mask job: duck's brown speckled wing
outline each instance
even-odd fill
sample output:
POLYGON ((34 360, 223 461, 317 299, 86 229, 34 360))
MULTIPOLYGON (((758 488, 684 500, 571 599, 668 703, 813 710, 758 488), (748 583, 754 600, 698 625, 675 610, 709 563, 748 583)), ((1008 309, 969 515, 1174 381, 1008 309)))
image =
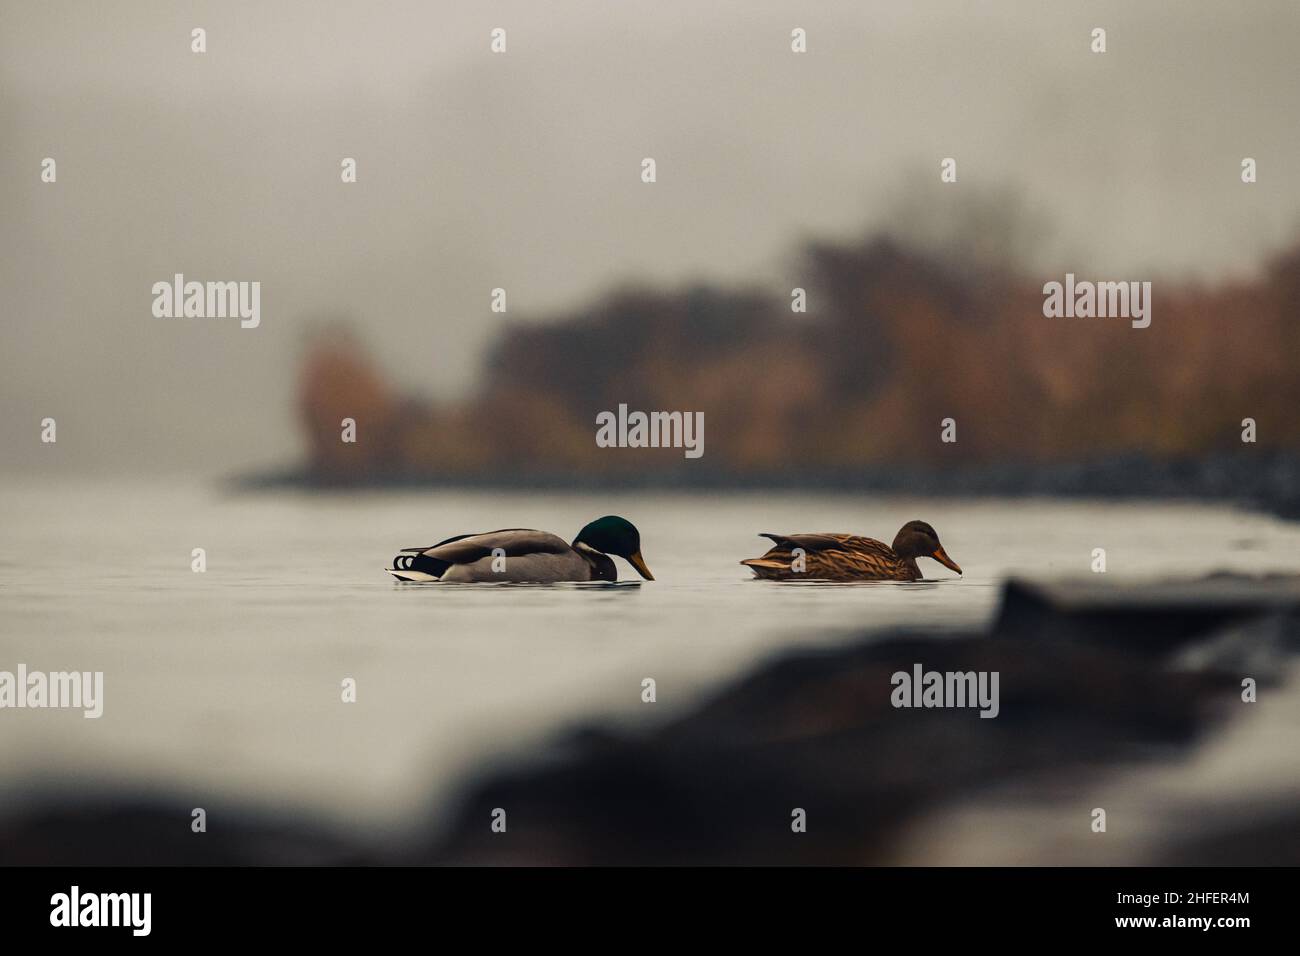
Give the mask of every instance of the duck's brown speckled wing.
POLYGON ((890 547, 875 539, 856 535, 835 533, 805 533, 789 535, 762 533, 774 542, 774 547, 761 557, 741 561, 760 577, 784 580, 916 580, 921 576, 914 563, 900 558, 890 547), (795 548, 802 549, 804 570, 795 570, 795 548))

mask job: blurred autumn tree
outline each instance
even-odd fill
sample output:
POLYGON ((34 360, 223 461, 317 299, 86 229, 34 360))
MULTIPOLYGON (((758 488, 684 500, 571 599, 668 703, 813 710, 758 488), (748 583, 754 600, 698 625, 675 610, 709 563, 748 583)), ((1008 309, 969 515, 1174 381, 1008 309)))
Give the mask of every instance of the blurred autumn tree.
POLYGON ((926 252, 877 235, 846 244, 809 243, 804 251, 809 314, 792 315, 787 298, 760 290, 622 288, 571 314, 507 329, 489 354, 478 392, 459 405, 432 406, 394 395, 351 338, 335 330, 312 345, 301 377, 300 404, 316 474, 333 478, 481 476, 493 472, 687 475, 693 468, 740 477, 804 475, 881 465, 1070 460, 1136 451, 1158 456, 1189 455, 1238 446, 1242 418, 1257 419, 1260 445, 1300 449, 1300 333, 1295 304, 1300 296, 1300 246, 1277 258, 1257 281, 1216 285, 1153 283, 1151 327, 1134 330, 1126 319, 1048 319, 1042 315, 1042 278, 1023 276, 999 261, 926 252), (594 442, 596 414, 624 403, 631 409, 705 412, 705 458, 688 462, 677 449, 602 450, 594 442), (339 420, 357 418, 363 439, 354 447, 339 443, 339 420), (939 442, 941 419, 958 420, 958 443, 939 442))

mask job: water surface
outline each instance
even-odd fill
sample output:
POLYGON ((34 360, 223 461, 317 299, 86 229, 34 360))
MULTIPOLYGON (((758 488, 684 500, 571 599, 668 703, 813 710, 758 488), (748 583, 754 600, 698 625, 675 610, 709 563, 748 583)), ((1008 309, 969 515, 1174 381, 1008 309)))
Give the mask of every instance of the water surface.
POLYGON ((447 490, 393 493, 224 495, 205 483, 6 483, 0 491, 0 669, 104 670, 105 716, 89 721, 76 711, 0 711, 0 794, 48 777, 92 791, 110 785, 162 784, 201 800, 233 796, 321 813, 351 828, 399 826, 413 822, 484 758, 534 750, 566 722, 599 715, 628 722, 662 720, 699 699, 702 690, 782 648, 827 645, 869 628, 897 625, 947 629, 982 624, 994 613, 999 583, 1010 573, 1052 577, 1089 573, 1094 548, 1106 548, 1108 578, 1127 580, 1218 571, 1300 571, 1300 529, 1264 515, 1197 504, 925 500, 837 494, 537 494, 447 490), (571 538, 584 523, 605 513, 621 513, 641 528, 644 554, 657 580, 642 584, 621 560, 626 585, 542 587, 406 585, 380 571, 399 547, 430 544, 453 533, 534 526, 571 538), (851 531, 887 539, 913 517, 932 523, 964 577, 922 559, 929 582, 851 586, 757 582, 736 562, 766 550, 758 531, 851 531), (349 676, 358 682, 358 703, 343 704, 339 684, 349 676), (641 703, 641 680, 656 679, 658 703, 641 703), (206 549, 207 572, 191 571, 191 551, 206 549))

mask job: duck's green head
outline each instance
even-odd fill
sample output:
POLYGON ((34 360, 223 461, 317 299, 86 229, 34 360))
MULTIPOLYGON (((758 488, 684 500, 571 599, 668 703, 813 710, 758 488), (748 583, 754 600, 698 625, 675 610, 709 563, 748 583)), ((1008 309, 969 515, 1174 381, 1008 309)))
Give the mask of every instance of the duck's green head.
POLYGON ((640 553, 640 535, 636 527, 624 518, 612 515, 599 518, 589 523, 579 533, 572 544, 582 543, 595 550, 605 554, 618 556, 626 559, 645 580, 655 580, 640 553))

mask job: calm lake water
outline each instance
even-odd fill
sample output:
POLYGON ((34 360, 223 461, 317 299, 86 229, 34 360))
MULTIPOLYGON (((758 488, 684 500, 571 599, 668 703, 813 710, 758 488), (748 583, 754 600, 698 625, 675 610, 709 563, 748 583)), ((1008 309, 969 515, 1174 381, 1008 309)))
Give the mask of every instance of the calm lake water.
POLYGON ((0 711, 0 796, 39 781, 70 784, 83 792, 114 786, 164 786, 197 802, 231 796, 319 813, 352 829, 398 827, 426 817, 431 803, 486 759, 535 750, 565 724, 591 715, 634 723, 666 719, 714 683, 785 647, 826 645, 868 628, 897 625, 951 628, 982 624, 995 612, 999 583, 1010 573, 1047 577, 1088 574, 1094 548, 1105 547, 1111 579, 1203 574, 1218 570, 1300 572, 1300 526, 1223 507, 1034 500, 973 501, 779 493, 534 495, 475 491, 226 495, 205 484, 10 482, 0 486, 0 669, 104 671, 104 716, 90 721, 76 711, 0 711), (627 585, 543 587, 403 585, 381 571, 397 549, 464 532, 515 526, 544 528, 570 539, 585 522, 610 512, 637 523, 655 582, 643 583, 619 560, 627 585), (913 517, 931 522, 965 577, 923 560, 932 582, 846 586, 757 582, 737 561, 765 550, 757 531, 853 531, 888 540, 913 517), (639 700, 642 678, 657 680, 658 702, 650 707, 639 700), (358 703, 341 703, 340 682, 357 680, 358 703), (191 550, 206 548, 207 573, 191 572, 191 550))

